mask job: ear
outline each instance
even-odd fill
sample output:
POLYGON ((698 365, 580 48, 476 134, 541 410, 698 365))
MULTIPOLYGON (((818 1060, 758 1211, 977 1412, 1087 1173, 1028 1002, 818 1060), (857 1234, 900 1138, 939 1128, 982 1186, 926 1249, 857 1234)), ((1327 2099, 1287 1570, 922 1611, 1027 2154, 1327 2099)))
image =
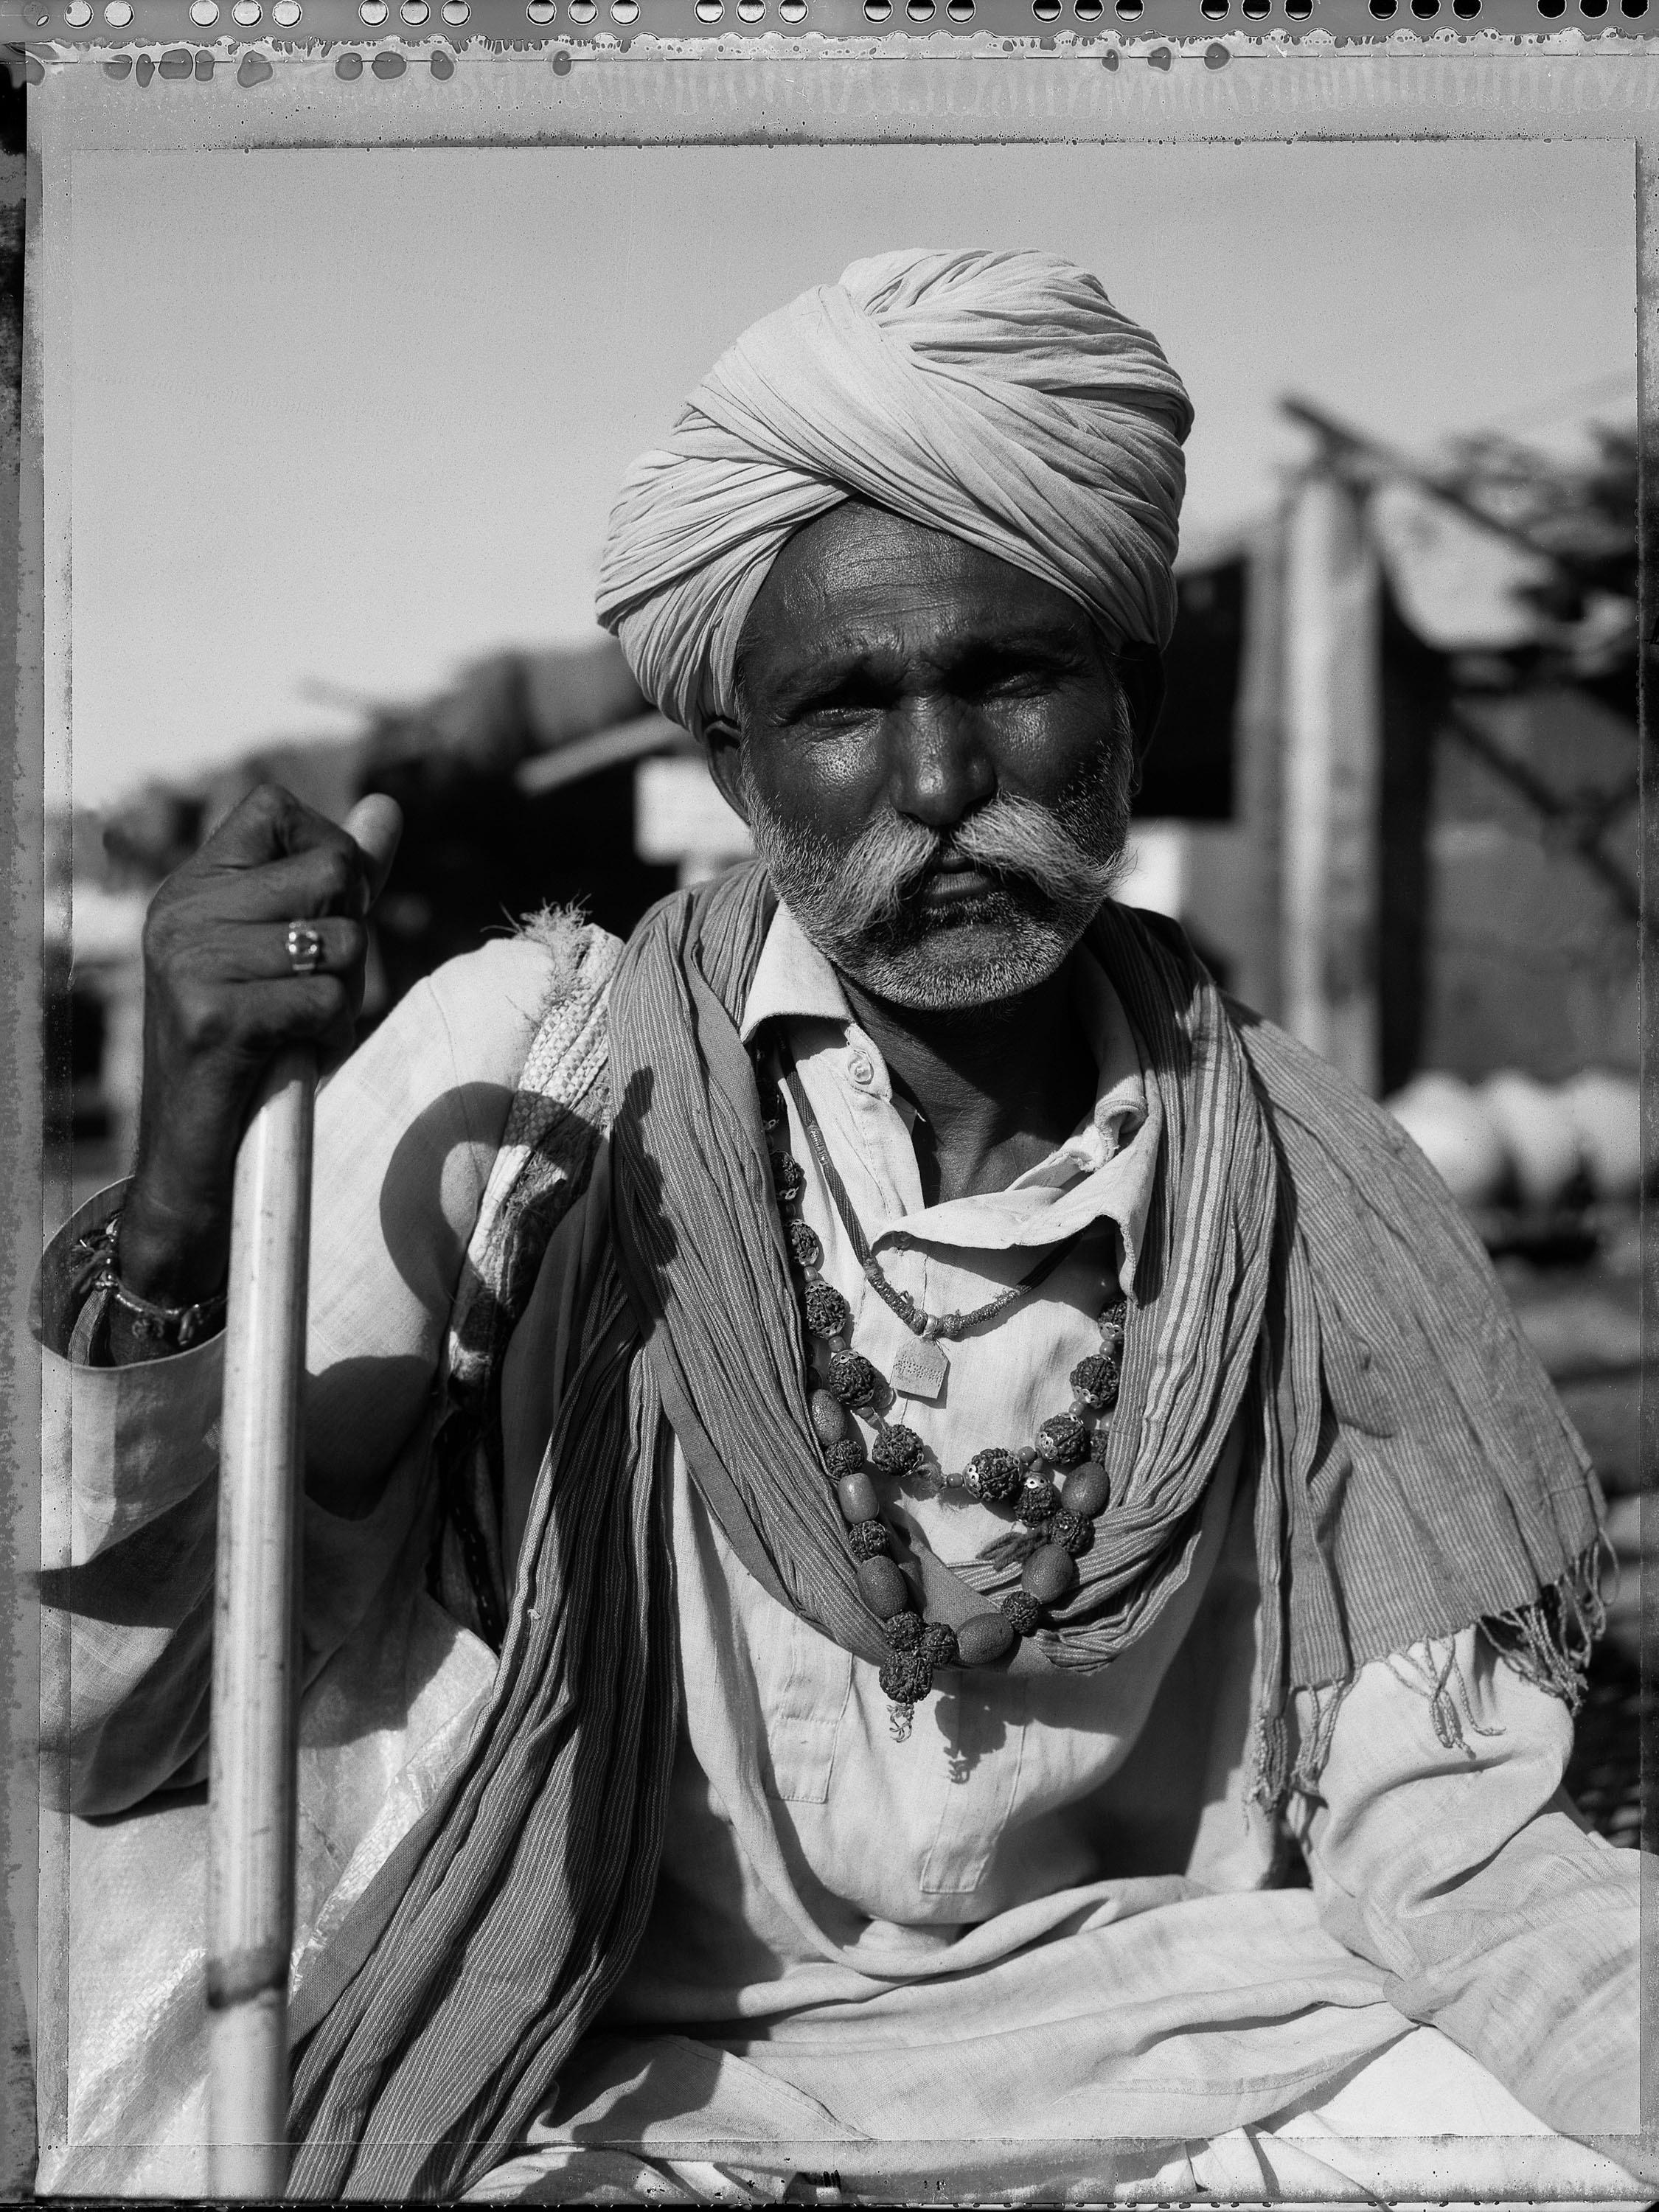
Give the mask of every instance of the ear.
POLYGON ((1137 763, 1143 760, 1152 741, 1165 698, 1165 677, 1163 656, 1152 645, 1137 642, 1122 647, 1117 659, 1117 678, 1127 701, 1134 733, 1134 753, 1137 763))
POLYGON ((700 733, 706 749, 710 775, 722 797, 747 825, 749 815, 742 774, 741 735, 735 723, 726 717, 716 716, 707 719, 700 733))

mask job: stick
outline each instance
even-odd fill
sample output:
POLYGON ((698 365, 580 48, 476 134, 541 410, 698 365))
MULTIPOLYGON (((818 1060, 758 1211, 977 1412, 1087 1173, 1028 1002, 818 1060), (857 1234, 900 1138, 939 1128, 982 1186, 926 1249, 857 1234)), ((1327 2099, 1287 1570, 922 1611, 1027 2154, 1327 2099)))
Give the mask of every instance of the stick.
MULTIPOLYGON (((236 1161, 226 1328, 210 1742, 208 1998, 210 2011, 210 2194, 220 2199, 280 2199, 288 2179, 288 1988, 294 1930, 300 1599, 300 1530, 304 1477, 303 1411, 316 1056, 304 1047, 281 1054, 263 1080, 236 1161)), ((401 812, 390 798, 373 794, 355 806, 344 824, 367 864, 370 903, 388 874, 401 831, 401 812)))
POLYGON ((304 1368, 315 1060, 303 1048, 282 1054, 266 1077, 236 1161, 226 1339, 212 1702, 208 1936, 211 2196, 222 2198, 280 2198, 287 2185, 289 2075, 287 1999, 294 1912, 298 1637, 298 1534, 304 1470, 301 1393, 304 1368))

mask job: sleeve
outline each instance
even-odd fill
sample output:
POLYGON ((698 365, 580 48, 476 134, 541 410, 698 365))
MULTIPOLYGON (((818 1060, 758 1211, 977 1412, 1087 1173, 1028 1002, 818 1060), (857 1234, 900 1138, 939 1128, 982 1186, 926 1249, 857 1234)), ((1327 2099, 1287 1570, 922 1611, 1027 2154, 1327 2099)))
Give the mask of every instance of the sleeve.
MULTIPOLYGON (((1321 1919, 1340 1942, 1385 1970, 1387 1999, 1410 2019, 1434 2025, 1486 2067, 1528 2108, 1559 2133, 1583 2139, 1638 2132, 1638 1893, 1644 1855, 1589 1833, 1560 1786, 1573 1736, 1566 1705, 1519 1675, 1476 1627, 1363 1668, 1334 1714, 1318 1796, 1304 1800, 1304 1838, 1321 1919)), ((1297 1702, 1304 1732, 1319 1718, 1305 1695, 1297 1702)))
MULTIPOLYGON (((307 1485, 302 1539, 303 1655, 307 1680, 348 1637, 381 1587, 421 1507, 425 1433, 450 1306, 490 1165, 548 988, 548 955, 530 940, 514 938, 452 963, 411 993, 319 1092, 316 1121, 306 1385, 307 1485)), ((36 1310, 49 1405, 43 1601, 69 1620, 64 1680, 48 1685, 43 1730, 70 1807, 83 1814, 121 1811, 161 1788, 188 1785, 205 1774, 222 1339, 130 1367, 90 1365, 70 1305, 73 1245, 118 1203, 118 1189, 91 1200, 52 1241, 40 1273, 36 1310)))

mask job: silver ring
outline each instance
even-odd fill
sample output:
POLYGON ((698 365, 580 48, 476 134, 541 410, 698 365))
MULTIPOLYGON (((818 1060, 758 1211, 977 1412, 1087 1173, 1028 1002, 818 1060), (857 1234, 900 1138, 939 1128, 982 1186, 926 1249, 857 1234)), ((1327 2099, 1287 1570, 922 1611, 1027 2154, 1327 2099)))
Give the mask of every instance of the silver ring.
POLYGON ((286 935, 286 949, 290 968, 295 975, 308 975, 315 974, 322 963, 324 954, 324 940, 319 931, 307 921, 295 921, 289 925, 286 935))

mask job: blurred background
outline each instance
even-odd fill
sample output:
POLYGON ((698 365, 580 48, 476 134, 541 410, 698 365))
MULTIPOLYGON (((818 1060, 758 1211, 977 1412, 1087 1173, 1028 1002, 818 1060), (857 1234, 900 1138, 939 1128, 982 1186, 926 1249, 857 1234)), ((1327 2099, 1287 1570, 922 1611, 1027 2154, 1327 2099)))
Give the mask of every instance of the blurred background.
POLYGON ((59 610, 66 763, 50 826, 54 1141, 77 1198, 123 1172, 133 1139, 143 1021, 137 939, 148 896, 256 780, 274 775, 337 819, 369 790, 403 804, 406 837, 374 927, 370 1022, 433 967, 549 900, 625 933, 654 898, 740 859, 747 845, 684 735, 650 711, 590 615, 592 574, 610 490, 708 360, 744 321, 860 252, 915 239, 1048 246, 1084 261, 1162 337, 1197 405, 1168 709, 1139 795, 1129 900, 1178 916, 1224 982, 1386 1100, 1466 1205, 1601 1471, 1624 1565, 1571 1777, 1583 1808, 1620 1842, 1638 1836, 1639 1469, 1638 681, 1633 228, 1628 151, 1595 145, 692 149, 646 152, 84 158, 77 166, 73 250, 73 603, 59 610))

